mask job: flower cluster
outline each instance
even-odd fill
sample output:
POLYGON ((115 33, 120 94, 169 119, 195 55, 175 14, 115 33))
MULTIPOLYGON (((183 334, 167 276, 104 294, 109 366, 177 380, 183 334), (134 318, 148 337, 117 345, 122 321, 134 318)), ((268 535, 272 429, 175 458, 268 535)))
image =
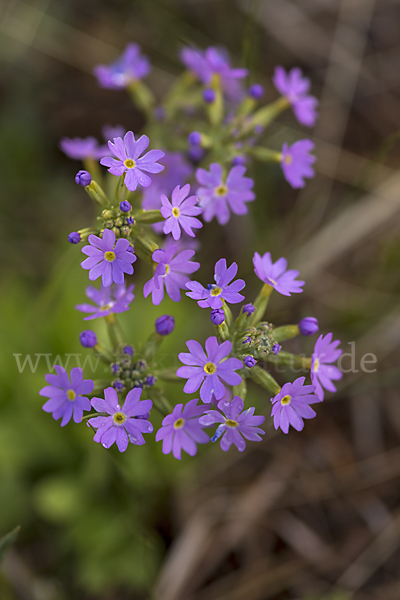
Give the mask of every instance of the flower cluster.
MULTIPOLYGON (((46 378, 47 385, 39 393, 49 399, 42 407, 64 426, 73 419, 76 424, 85 421, 94 432, 94 441, 108 449, 115 443, 121 453, 130 445, 142 446, 156 428, 155 441, 162 441, 162 452, 181 460, 182 452, 194 457, 198 445, 219 440, 223 452, 233 446, 243 453, 247 442, 262 442, 264 418, 265 407, 245 407, 248 379, 259 385, 270 400, 272 425, 287 434, 290 426, 301 432, 305 420, 317 416, 311 405, 322 402, 326 391, 336 391, 334 383, 343 376, 335 364, 342 352, 330 334, 320 335, 310 358, 286 352, 282 343, 298 335, 311 336, 320 331, 316 317, 304 317, 298 324, 276 325, 263 319, 272 291, 285 296, 302 293, 304 283, 283 257, 273 262, 271 252, 253 254, 254 273, 263 284, 255 301, 245 303, 245 281, 237 277, 239 264, 221 258, 215 262, 213 282, 206 285, 190 278, 202 266, 193 259, 207 228, 214 217, 220 226, 238 217, 246 219, 255 197, 252 160, 278 163, 286 180, 295 189, 303 187, 306 179, 314 176, 313 142, 307 138, 284 144, 280 151, 264 146, 266 127, 284 110, 291 107, 300 124, 312 128, 317 117, 317 100, 309 93, 310 83, 296 67, 287 73, 282 67, 277 67, 272 81, 281 96, 271 104, 261 105, 264 90, 259 83, 245 88, 246 69, 234 68, 224 49, 211 47, 203 51, 190 47, 183 48, 180 57, 186 69, 177 87, 182 94, 170 93, 165 103, 156 107, 154 96, 143 80, 150 71, 150 62, 132 42, 115 62, 95 67, 94 74, 101 87, 116 90, 128 89, 133 101, 150 118, 153 149, 148 135, 137 135, 121 126, 102 128, 107 145, 101 145, 95 137, 61 140, 60 147, 67 156, 85 163, 74 179, 100 209, 94 225, 68 234, 70 244, 84 244, 80 251, 87 256, 81 263, 91 282, 101 278, 101 287, 88 286, 85 292, 90 302, 76 305, 86 321, 102 319, 108 342, 91 329, 80 332, 81 345, 99 356, 105 367, 106 379, 83 379, 82 368, 72 368, 70 376, 60 364, 46 378), (159 315, 147 340, 131 345, 117 318, 121 312, 140 320, 140 309, 129 312, 135 297, 134 284, 128 281, 138 257, 150 266, 142 294, 158 307, 166 295, 173 301, 209 308, 214 335, 204 336, 204 344, 192 338, 186 341, 188 352, 179 353, 180 366, 176 371, 158 359, 158 351, 165 338, 175 330, 175 315, 159 315), (267 368, 268 364, 300 368, 309 374, 280 385, 267 368), (171 406, 163 388, 166 381, 183 385, 183 393, 200 397, 171 406), (242 304, 235 318, 230 306, 242 304)), ((185 307, 176 314, 177 323, 184 321, 185 307)))

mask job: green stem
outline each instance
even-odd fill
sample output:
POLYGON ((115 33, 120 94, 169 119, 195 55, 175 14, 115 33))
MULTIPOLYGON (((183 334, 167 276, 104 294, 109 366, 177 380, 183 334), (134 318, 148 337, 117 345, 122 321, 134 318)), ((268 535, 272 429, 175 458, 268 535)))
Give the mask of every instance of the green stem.
POLYGON ((272 294, 273 287, 265 283, 262 288, 254 303, 255 310, 251 317, 250 326, 256 326, 262 319, 268 304, 270 295, 272 294))
POLYGON ((133 214, 134 219, 139 223, 152 224, 164 221, 164 217, 162 215, 160 210, 139 210, 133 214))
POLYGON ((175 371, 168 369, 164 369, 166 370, 159 371, 155 373, 156 377, 162 379, 163 381, 174 382, 182 382, 182 378, 181 378, 176 375, 176 371, 175 371))
POLYGON ((309 370, 311 369, 311 357, 304 357, 297 355, 292 354, 284 351, 280 351, 277 355, 268 355, 266 358, 267 361, 274 364, 283 365, 289 366, 293 368, 301 368, 309 370))
POLYGON ((299 325, 287 325, 279 327, 273 329, 272 333, 275 341, 279 342, 291 339, 295 337, 300 334, 299 325))
POLYGON ((82 422, 88 419, 94 418, 100 416, 109 416, 108 413, 102 412, 98 412, 100 413, 91 413, 82 417, 81 422, 82 422))
POLYGON ((264 127, 268 125, 282 112, 288 108, 290 104, 286 97, 280 97, 274 102, 268 105, 261 108, 253 114, 250 124, 251 128, 253 128, 258 125, 264 127))
POLYGON ((242 376, 242 381, 238 385, 233 387, 233 394, 234 396, 238 396, 244 401, 246 397, 247 391, 247 387, 246 380, 244 376, 242 376))
POLYGON ((257 383, 263 387, 275 396, 280 392, 281 388, 274 378, 266 371, 257 365, 249 370, 249 376, 257 383))
POLYGON ((218 339, 221 342, 228 340, 230 336, 229 329, 226 322, 225 321, 221 324, 215 326, 216 331, 218 339))
POLYGON ((123 333, 117 320, 114 313, 111 313, 103 318, 106 320, 108 334, 114 351, 117 351, 119 347, 123 346, 125 342, 123 333))

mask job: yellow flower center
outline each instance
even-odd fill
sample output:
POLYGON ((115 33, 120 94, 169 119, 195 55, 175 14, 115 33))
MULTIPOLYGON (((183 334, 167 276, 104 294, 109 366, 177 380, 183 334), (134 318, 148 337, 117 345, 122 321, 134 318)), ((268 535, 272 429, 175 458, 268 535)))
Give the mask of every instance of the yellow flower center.
POLYGON ((178 218, 180 216, 180 212, 178 207, 174 207, 172 210, 172 213, 175 218, 178 218))
POLYGON ((126 159, 124 162, 124 165, 129 169, 131 169, 135 167, 136 166, 136 162, 134 160, 130 159, 126 159))
POLYGON ((290 404, 291 398, 291 396, 289 395, 285 395, 281 400, 281 404, 284 406, 290 404))
POLYGON ((106 253, 105 251, 104 257, 107 261, 112 262, 115 260, 116 256, 114 252, 112 251, 107 251, 106 253))
POLYGON ((286 165, 290 165, 292 162, 292 156, 288 154, 284 157, 284 161, 286 165))
POLYGON ((165 275, 169 273, 170 269, 170 266, 167 264, 165 264, 165 275))
POLYGON ((204 367, 204 371, 208 374, 212 374, 216 372, 216 366, 214 363, 210 362, 207 362, 204 367))
POLYGON ((225 419, 225 423, 228 427, 232 427, 234 428, 238 426, 238 422, 234 420, 230 419, 225 419))
POLYGON ((211 296, 219 296, 222 292, 222 288, 215 286, 211 291, 211 296))
POLYGON ((126 417, 124 413, 120 412, 116 412, 113 416, 113 419, 116 424, 119 425, 123 424, 126 419, 126 417))
POLYGON ((181 429, 183 427, 185 420, 182 418, 180 418, 176 420, 174 424, 174 429, 181 429))
POLYGON ((76 394, 74 390, 70 389, 67 392, 67 396, 70 401, 74 401, 76 398, 76 394))
POLYGON ((226 185, 222 184, 215 188, 215 194, 218 196, 224 196, 228 193, 228 189, 226 185))
POLYGON ((314 363, 314 372, 317 372, 319 368, 319 359, 317 358, 314 363))

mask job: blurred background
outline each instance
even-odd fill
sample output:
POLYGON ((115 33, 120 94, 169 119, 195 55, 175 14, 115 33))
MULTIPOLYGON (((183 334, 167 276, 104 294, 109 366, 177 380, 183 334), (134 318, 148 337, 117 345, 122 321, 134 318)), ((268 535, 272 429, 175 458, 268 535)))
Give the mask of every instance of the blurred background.
MULTIPOLYGON (((400 351, 400 173, 400 2, 396 0, 245 0, 2 0, 0 7, 0 172, 1 176, 0 263, 0 537, 20 524, 18 540, 5 556, 0 573, 0 600, 267 600, 398 600, 400 596, 400 351), (251 81, 265 86, 267 102, 277 98, 271 79, 275 65, 299 66, 312 82, 312 93, 320 99, 320 118, 313 132, 300 128, 289 111, 271 129, 271 145, 310 136, 316 143, 316 177, 300 192, 290 189, 277 166, 251 165, 257 196, 246 218, 233 218, 228 228, 210 224, 198 238, 208 241, 200 251, 200 282, 210 278, 213 263, 222 256, 238 262, 240 276, 246 280, 246 300, 251 302, 260 287, 250 261, 255 250, 287 257, 307 282, 302 296, 272 298, 267 319, 279 325, 310 315, 318 317, 322 333, 333 332, 349 355, 343 361, 345 375, 336 394, 329 394, 303 432, 276 433, 267 418, 263 443, 250 445, 242 455, 232 449, 226 454, 212 444, 202 447, 195 459, 164 457, 154 439, 141 448, 130 448, 122 455, 94 444, 89 429, 69 424, 64 430, 44 412, 38 392, 49 369, 45 359, 82 351, 77 337, 85 326, 74 305, 83 301, 88 274, 79 267, 80 251, 66 242, 68 232, 89 225, 95 211, 73 177, 82 164, 67 159, 58 148, 60 138, 93 135, 100 139, 103 124, 120 125, 139 133, 145 123, 126 93, 100 89, 91 73, 93 65, 113 61, 131 40, 139 43, 154 65, 148 83, 160 99, 182 68, 177 55, 183 44, 227 46, 234 64, 252 69, 251 81), (21 369, 15 355, 32 355, 33 368, 21 369)), ((134 343, 150 333, 159 314, 174 314, 178 326, 163 348, 166 362, 184 350, 187 338, 202 341, 213 332, 205 327, 207 316, 186 297, 178 306, 167 300, 158 308, 143 299, 142 286, 150 274, 142 263, 135 271, 136 297, 131 310, 120 318, 134 343)), ((252 405, 268 416, 270 400, 255 387, 248 390, 252 405)), ((301 339, 285 346, 295 352, 311 352, 315 340, 301 339)), ((182 385, 170 385, 171 400, 183 401, 182 385)), ((100 338, 105 332, 95 323, 100 338)))

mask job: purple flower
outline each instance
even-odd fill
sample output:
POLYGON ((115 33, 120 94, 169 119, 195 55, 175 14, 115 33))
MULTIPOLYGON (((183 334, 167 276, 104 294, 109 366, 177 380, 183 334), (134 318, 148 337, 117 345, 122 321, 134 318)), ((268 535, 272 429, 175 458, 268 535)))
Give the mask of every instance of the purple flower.
POLYGON ((129 212, 132 208, 131 204, 127 201, 125 200, 121 202, 119 207, 121 212, 129 212))
POLYGON ((208 435, 203 431, 203 427, 199 422, 198 417, 204 413, 204 406, 197 406, 198 399, 190 400, 184 407, 183 404, 177 404, 172 413, 163 419, 162 426, 156 433, 156 441, 163 440, 163 446, 162 450, 164 454, 169 454, 172 450, 173 456, 177 459, 181 459, 181 451, 182 449, 191 456, 195 455, 197 451, 197 443, 207 443, 209 439, 208 435))
POLYGON ((241 453, 243 452, 246 446, 245 438, 252 441, 261 441, 260 435, 264 435, 265 432, 259 427, 265 420, 265 416, 254 416, 255 407, 243 411, 244 406, 243 401, 239 396, 235 396, 230 402, 223 398, 218 404, 219 411, 215 410, 206 411, 205 415, 199 419, 199 423, 207 427, 219 423, 217 430, 211 441, 215 441, 221 437, 220 445, 222 450, 227 451, 233 443, 241 453))
POLYGON ((95 67, 93 72, 97 79, 100 87, 112 89, 122 89, 127 87, 132 83, 147 76, 150 70, 150 64, 148 58, 141 54, 140 48, 136 43, 131 43, 126 46, 124 53, 114 62, 109 65, 99 65, 95 67))
POLYGON ((82 160, 91 159, 96 160, 104 156, 109 154, 108 146, 104 145, 100 146, 96 138, 90 136, 86 138, 62 138, 60 141, 60 148, 70 159, 82 160))
POLYGON ((311 380, 316 389, 315 393, 321 402, 324 398, 324 388, 329 391, 335 392, 336 388, 332 381, 342 379, 343 373, 337 367, 329 363, 335 362, 342 355, 342 350, 336 348, 340 344, 340 340, 336 340, 332 342, 332 333, 328 333, 326 336, 320 335, 315 345, 314 352, 312 356, 311 375, 311 380))
POLYGON ((71 232, 68 236, 68 242, 74 244, 76 244, 80 243, 81 239, 81 237, 79 233, 77 232, 71 232))
POLYGON ((89 172, 85 170, 79 170, 75 177, 75 182, 79 185, 85 187, 91 184, 92 178, 89 172))
POLYGON ((256 100, 259 100, 264 94, 264 89, 262 85, 256 83, 249 87, 248 92, 247 92, 249 96, 256 100))
POLYGON ((215 308, 217 309, 212 309, 210 314, 210 318, 213 324, 217 326, 222 324, 225 320, 225 314, 223 309, 221 308, 215 308))
POLYGON ((102 285, 99 290, 92 286, 86 287, 86 294, 89 299, 97 305, 97 307, 90 304, 80 304, 75 307, 79 311, 87 313, 93 313, 88 316, 84 317, 84 320, 90 320, 96 318, 107 316, 112 313, 121 313, 130 309, 129 304, 133 301, 134 297, 133 291, 134 287, 133 284, 126 288, 125 284, 117 285, 116 284, 106 287, 102 285))
POLYGON ((244 305, 242 311, 243 309, 243 313, 244 313, 248 316, 249 316, 254 313, 255 309, 254 305, 250 303, 244 305))
POLYGON ((285 178, 294 189, 304 188, 305 184, 304 177, 311 178, 315 175, 314 169, 311 166, 316 160, 314 156, 308 153, 314 149, 314 144, 311 140, 306 139, 295 142, 291 147, 285 143, 283 144, 282 151, 281 165, 283 172, 285 178))
POLYGON ((301 334, 307 336, 312 335, 318 332, 319 328, 317 319, 313 317, 306 317, 302 319, 301 319, 299 323, 298 322, 299 329, 301 334))
POLYGON ((273 404, 271 415, 274 419, 274 425, 275 429, 281 428, 284 433, 288 433, 290 424, 297 430, 301 431, 304 426, 303 419, 309 419, 315 417, 316 413, 309 405, 320 401, 314 393, 315 385, 304 385, 305 377, 300 377, 292 383, 285 383, 281 390, 271 401, 273 404))
POLYGON ((198 197, 194 196, 187 197, 190 192, 190 185, 187 184, 181 189, 179 185, 173 190, 170 203, 166 195, 162 194, 161 199, 162 204, 161 213, 166 220, 163 226, 163 231, 165 234, 172 233, 174 240, 179 240, 181 236, 181 227, 189 237, 196 237, 191 228, 201 228, 203 225, 196 216, 202 213, 202 208, 196 206, 198 197))
POLYGON ((190 145, 194 146, 198 146, 201 144, 202 138, 201 133, 200 133, 196 131, 192 131, 188 136, 188 141, 190 145))
POLYGON ((125 134, 123 139, 119 137, 114 138, 113 142, 109 141, 108 146, 111 152, 117 159, 107 156, 100 160, 100 164, 107 167, 109 172, 114 175, 120 176, 125 172, 125 184, 129 191, 135 191, 139 183, 143 187, 149 187, 151 183, 151 178, 142 171, 159 174, 165 167, 156 162, 164 156, 164 152, 160 150, 151 150, 141 157, 140 156, 146 149, 149 144, 149 139, 146 135, 142 135, 136 142, 133 133, 134 132, 130 131, 125 134))
POLYGON ((248 72, 247 69, 232 69, 230 65, 230 60, 227 51, 223 49, 212 47, 207 48, 204 52, 190 47, 185 47, 182 51, 180 57, 186 68, 192 72, 200 81, 206 85, 210 85, 216 81, 220 81, 221 86, 227 97, 236 100, 241 97, 241 88, 240 84, 237 80, 246 77, 248 72))
POLYGON ((198 305, 203 308, 210 307, 214 309, 223 307, 222 299, 232 304, 241 302, 245 297, 238 292, 246 286, 244 280, 240 279, 230 283, 237 273, 238 268, 235 261, 228 269, 226 259, 220 259, 215 265, 215 274, 214 276, 215 284, 209 284, 206 289, 198 282, 194 281, 190 281, 185 285, 190 291, 185 294, 193 299, 198 300, 198 305))
POLYGON ((175 318, 170 315, 164 315, 157 318, 155 322, 155 329, 157 334, 162 336, 169 335, 172 333, 175 327, 175 318))
POLYGON ((319 102, 315 97, 308 94, 310 83, 308 79, 302 76, 302 71, 298 68, 294 68, 288 73, 280 66, 276 66, 275 73, 273 79, 273 83, 280 93, 287 98, 293 109, 297 119, 301 124, 312 127, 316 121, 317 115, 316 108, 319 102))
POLYGON ((83 347, 88 348, 92 348, 96 346, 97 342, 97 337, 95 333, 91 330, 86 330, 80 333, 80 342, 83 347))
POLYGON ((152 258, 155 263, 158 263, 154 275, 144 286, 143 292, 146 298, 152 292, 152 302, 156 305, 160 304, 164 297, 164 283, 168 295, 174 302, 179 302, 181 298, 181 294, 180 290, 185 288, 189 278, 186 274, 191 274, 199 269, 201 263, 189 261, 196 253, 192 250, 187 250, 177 253, 177 245, 172 245, 166 250, 157 249, 153 254, 152 258))
POLYGON ((303 291, 301 287, 305 282, 295 279, 299 273, 297 270, 286 270, 287 266, 287 260, 282 257, 273 263, 269 252, 265 253, 262 257, 256 252, 253 258, 254 269, 257 276, 265 283, 273 287, 278 292, 285 296, 289 296, 293 293, 299 293, 303 291))
POLYGON ((200 200, 199 205, 204 208, 203 217, 206 222, 211 221, 215 215, 220 225, 226 224, 230 218, 229 208, 234 214, 241 215, 248 213, 246 202, 254 200, 255 196, 251 189, 254 184, 253 180, 244 176, 246 169, 244 166, 238 165, 232 168, 227 177, 225 183, 223 180, 223 171, 222 166, 217 163, 210 164, 210 171, 200 168, 196 172, 196 177, 198 182, 202 186, 197 190, 197 194, 200 200))
POLYGON ((83 247, 81 251, 89 257, 80 264, 85 269, 89 269, 89 278, 92 282, 102 275, 102 283, 104 287, 109 287, 113 282, 120 285, 124 283, 124 273, 131 274, 133 273, 132 263, 136 261, 136 256, 127 250, 130 244, 128 240, 119 238, 115 244, 115 235, 110 229, 105 229, 103 235, 102 239, 92 234, 88 237, 89 245, 83 247))
POLYGON ((221 380, 225 381, 228 385, 238 385, 243 378, 234 371, 243 367, 242 362, 236 358, 226 358, 230 353, 232 349, 232 343, 228 340, 219 345, 216 337, 210 337, 205 341, 206 355, 201 345, 196 340, 191 340, 186 343, 190 353, 180 353, 179 358, 183 364, 188 366, 180 367, 177 371, 177 376, 188 379, 184 388, 184 392, 189 394, 195 392, 201 385, 200 396, 204 403, 211 403, 213 394, 218 401, 224 396, 225 391, 225 387, 221 380))
POLYGON ((127 394, 124 405, 122 409, 118 402, 118 394, 111 386, 104 390, 105 399, 94 397, 91 401, 93 408, 97 411, 106 413, 110 416, 99 416, 91 419, 87 422, 97 429, 94 439, 95 442, 100 443, 108 449, 115 441, 120 452, 124 452, 127 448, 129 441, 136 445, 143 445, 145 441, 142 434, 153 432, 153 425, 146 419, 142 417, 148 414, 152 407, 152 400, 144 400, 140 401, 142 390, 138 388, 133 389, 127 394))
POLYGON ((252 356, 245 356, 243 360, 244 363, 246 367, 251 368, 253 368, 256 364, 257 363, 256 359, 252 356))
POLYGON ((90 401, 85 395, 91 393, 94 387, 93 380, 83 380, 83 373, 81 368, 76 367, 71 370, 70 379, 64 367, 56 365, 55 369, 58 375, 48 374, 44 377, 50 385, 42 388, 39 394, 50 398, 42 407, 45 412, 53 413, 53 417, 56 421, 62 416, 61 426, 65 426, 73 415, 73 420, 77 423, 82 420, 83 412, 91 409, 90 401))
POLYGON ((216 98, 216 94, 213 88, 208 88, 204 90, 202 95, 205 102, 210 104, 214 102, 216 98))

